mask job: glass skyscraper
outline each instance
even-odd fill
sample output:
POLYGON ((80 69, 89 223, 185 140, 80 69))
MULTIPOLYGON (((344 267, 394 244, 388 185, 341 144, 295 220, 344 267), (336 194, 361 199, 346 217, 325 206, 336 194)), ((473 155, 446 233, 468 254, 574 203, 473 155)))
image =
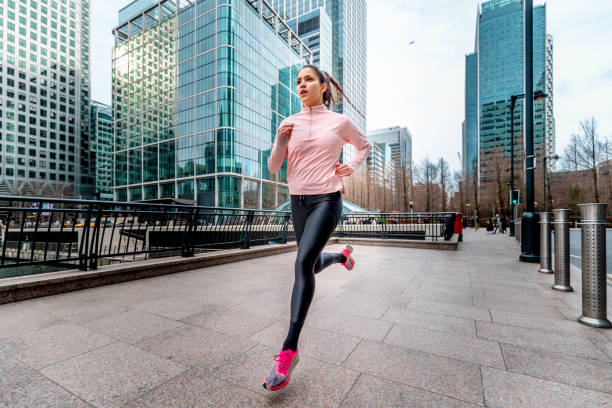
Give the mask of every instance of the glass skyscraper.
POLYGON ((392 189, 396 195, 397 210, 406 210, 405 206, 411 194, 412 178, 412 135, 406 127, 395 126, 393 127, 367 131, 367 140, 373 144, 380 144, 384 159, 392 161, 392 165, 383 164, 385 169, 393 168, 395 174, 392 179, 386 179, 385 182, 390 183, 393 179, 393 185, 392 189), (390 155, 388 154, 387 147, 390 147, 390 155))
POLYGON ((89 92, 89 0, 0 0, 0 193, 9 194, 66 197, 76 196, 93 197, 93 164, 90 151, 89 114, 90 97, 89 92))
MULTIPOLYGON (((500 153, 509 158, 510 152, 510 96, 524 93, 524 31, 523 26, 524 12, 521 0, 490 0, 482 3, 477 18, 475 52, 466 56, 465 133, 464 169, 470 169, 477 161, 480 181, 490 178, 490 159, 493 154, 500 153)), ((533 51, 534 64, 534 91, 541 90, 549 95, 543 102, 534 102, 534 145, 538 164, 542 162, 542 156, 545 152, 549 155, 553 153, 555 148, 554 118, 552 113, 553 99, 552 66, 552 37, 546 33, 546 4, 534 7, 533 51)), ((518 100, 515 110, 514 124, 515 159, 519 160, 524 155, 523 120, 522 100, 518 100)))
POLYGON ((299 67, 311 61, 312 55, 308 48, 266 2, 253 3, 246 0, 201 0, 195 1, 137 0, 119 11, 119 26, 114 30, 116 42, 113 54, 113 108, 115 132, 114 169, 115 198, 122 201, 161 200, 181 200, 206 206, 270 209, 287 200, 286 165, 275 175, 270 174, 267 163, 278 124, 284 118, 301 110, 301 102, 296 92, 296 80, 299 67))
POLYGON ((108 200, 113 200, 112 178, 113 172, 113 157, 112 153, 113 149, 113 122, 112 107, 96 101, 91 101, 91 121, 90 125, 91 133, 91 144, 92 158, 95 164, 95 184, 94 182, 95 190, 94 195, 97 199, 108 200))
MULTIPOLYGON (((353 122, 357 128, 365 134, 366 128, 367 50, 367 0, 272 0, 271 5, 284 18, 289 21, 296 19, 301 22, 312 20, 318 14, 322 15, 319 29, 314 21, 305 31, 298 30, 298 34, 303 38, 312 49, 317 58, 316 52, 320 52, 320 65, 326 69, 329 41, 327 27, 327 16, 331 21, 332 29, 331 46, 332 64, 331 73, 342 86, 350 102, 338 104, 334 107, 335 111, 346 114, 353 122), (320 50, 316 41, 318 36, 320 43, 320 50)), ((344 161, 350 160, 352 153, 352 146, 346 146, 344 161)))

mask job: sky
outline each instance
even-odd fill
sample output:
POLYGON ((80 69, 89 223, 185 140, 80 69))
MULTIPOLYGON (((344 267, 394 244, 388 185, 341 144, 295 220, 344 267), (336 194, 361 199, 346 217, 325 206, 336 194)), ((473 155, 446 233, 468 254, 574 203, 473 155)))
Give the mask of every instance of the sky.
MULTIPOLYGON (((449 161, 451 168, 460 169, 460 162, 457 153, 461 153, 461 125, 464 118, 464 95, 465 55, 474 51, 477 0, 368 0, 367 129, 376 129, 398 125, 407 127, 413 135, 413 162, 417 163, 427 157, 436 160, 441 157, 449 161)), ((592 117, 598 121, 600 133, 612 137, 612 23, 612 0, 547 0, 547 32, 553 36, 553 60, 554 114, 556 122, 556 152, 562 155, 572 133, 579 133, 581 120, 592 117)), ((91 59, 92 99, 111 104, 111 69, 113 40, 112 29, 117 25, 117 11, 132 0, 92 0, 91 11, 91 59)), ((535 5, 545 3, 540 0, 534 0, 535 5)))

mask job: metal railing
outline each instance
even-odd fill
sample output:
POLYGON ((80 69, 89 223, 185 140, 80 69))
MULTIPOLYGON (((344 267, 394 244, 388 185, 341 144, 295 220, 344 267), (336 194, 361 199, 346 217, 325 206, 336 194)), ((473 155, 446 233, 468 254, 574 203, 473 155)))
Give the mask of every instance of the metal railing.
MULTIPOLYGON (((187 257, 195 253, 230 248, 248 248, 253 245, 288 242, 296 239, 288 211, 218 208, 146 203, 136 203, 0 196, 1 250, 0 269, 45 265, 85 270, 95 269, 100 265, 159 257, 179 255, 187 257)), ((342 216, 334 235, 338 237, 430 240, 451 239, 455 213, 362 213, 342 216)))

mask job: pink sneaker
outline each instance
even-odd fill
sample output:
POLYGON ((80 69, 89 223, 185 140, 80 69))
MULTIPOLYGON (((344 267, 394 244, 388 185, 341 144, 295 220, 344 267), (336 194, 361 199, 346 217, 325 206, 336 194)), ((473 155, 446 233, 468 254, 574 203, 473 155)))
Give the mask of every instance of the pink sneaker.
POLYGON ((274 359, 277 363, 263 383, 263 387, 271 391, 278 390, 285 387, 289 383, 292 371, 299 362, 299 357, 298 350, 294 351, 288 349, 280 352, 274 359))
POLYGON ((352 270, 355 264, 355 262, 354 257, 353 259, 351 255, 353 251, 353 250, 352 246, 347 244, 343 250, 340 252, 346 257, 346 261, 342 264, 348 271, 352 270))

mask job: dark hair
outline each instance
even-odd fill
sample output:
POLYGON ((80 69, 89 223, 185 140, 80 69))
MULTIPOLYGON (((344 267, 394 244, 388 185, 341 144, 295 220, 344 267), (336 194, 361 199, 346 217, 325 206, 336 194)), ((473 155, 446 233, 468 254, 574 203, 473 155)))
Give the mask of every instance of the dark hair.
POLYGON ((323 95, 323 104, 329 109, 335 104, 339 102, 341 97, 345 98, 350 104, 350 101, 346 95, 345 95, 343 90, 339 83, 328 73, 317 66, 312 64, 308 64, 301 67, 300 71, 306 68, 310 68, 315 71, 319 80, 321 84, 327 84, 327 88, 323 95))

